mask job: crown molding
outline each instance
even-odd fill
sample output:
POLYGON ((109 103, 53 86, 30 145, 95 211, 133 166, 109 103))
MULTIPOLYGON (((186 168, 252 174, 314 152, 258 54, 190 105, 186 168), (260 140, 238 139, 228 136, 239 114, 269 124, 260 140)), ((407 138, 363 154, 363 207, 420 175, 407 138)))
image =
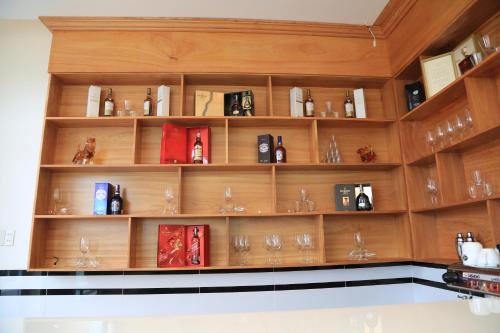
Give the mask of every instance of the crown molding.
MULTIPOLYGON (((97 30, 104 31, 109 30, 148 31, 181 31, 214 32, 245 33, 300 35, 357 38, 372 38, 366 26, 361 25, 322 23, 287 21, 257 20, 215 19, 191 18, 149 18, 127 17, 64 17, 40 16, 40 20, 51 32, 65 30, 97 30)), ((372 27, 372 30, 377 38, 385 38, 380 27, 372 27)))
POLYGON ((383 10, 379 15, 375 21, 374 26, 378 27, 383 35, 387 38, 394 30, 401 21, 415 4, 418 0, 390 0, 383 10))

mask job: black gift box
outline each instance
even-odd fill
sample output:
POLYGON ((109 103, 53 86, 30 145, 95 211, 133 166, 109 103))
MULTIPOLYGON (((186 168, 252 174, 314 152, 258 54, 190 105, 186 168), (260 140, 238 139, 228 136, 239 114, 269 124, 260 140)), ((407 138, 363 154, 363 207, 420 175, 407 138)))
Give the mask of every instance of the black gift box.
POLYGON ((258 163, 270 163, 274 162, 274 139, 272 135, 268 134, 264 135, 259 135, 257 139, 257 151, 258 163))

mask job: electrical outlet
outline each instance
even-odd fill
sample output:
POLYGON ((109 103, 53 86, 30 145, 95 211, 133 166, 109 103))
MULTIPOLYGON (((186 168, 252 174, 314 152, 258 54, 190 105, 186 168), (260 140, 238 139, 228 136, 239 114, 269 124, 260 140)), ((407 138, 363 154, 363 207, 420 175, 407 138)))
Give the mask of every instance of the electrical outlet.
POLYGON ((6 230, 4 240, 4 246, 14 246, 15 232, 15 230, 6 230))

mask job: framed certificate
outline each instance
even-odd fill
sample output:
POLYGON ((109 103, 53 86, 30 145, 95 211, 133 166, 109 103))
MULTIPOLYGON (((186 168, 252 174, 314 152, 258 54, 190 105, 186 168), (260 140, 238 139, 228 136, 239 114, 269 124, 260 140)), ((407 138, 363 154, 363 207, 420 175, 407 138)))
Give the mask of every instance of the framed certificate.
POLYGON ((458 76, 453 53, 449 52, 438 56, 426 58, 421 56, 420 60, 425 90, 427 98, 429 98, 454 81, 458 76))

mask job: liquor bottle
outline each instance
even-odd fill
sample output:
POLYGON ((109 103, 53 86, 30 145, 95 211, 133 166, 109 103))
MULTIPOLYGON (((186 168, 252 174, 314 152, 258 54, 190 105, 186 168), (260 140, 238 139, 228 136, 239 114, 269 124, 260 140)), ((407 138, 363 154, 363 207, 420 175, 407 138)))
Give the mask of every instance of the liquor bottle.
POLYGON ((112 88, 108 88, 108 92, 107 97, 104 102, 104 116, 113 116, 114 110, 114 101, 112 97, 112 88))
POLYGON ((461 52, 464 57, 465 58, 461 61, 460 61, 458 65, 461 73, 462 75, 466 73, 466 72, 474 67, 474 63, 472 59, 472 55, 468 53, 468 51, 466 47, 463 47, 461 51, 461 52))
POLYGON ((472 233, 473 232, 467 232, 466 235, 465 242, 475 242, 475 239, 472 233))
POLYGON ((314 117, 314 102, 311 96, 310 89, 307 89, 307 98, 305 102, 305 116, 308 117, 314 117))
POLYGON ((286 149, 283 147, 282 142, 282 136, 278 136, 277 142, 277 146, 275 149, 275 155, 276 163, 286 163, 286 149))
POLYGON ((234 99, 233 103, 231 107, 231 112, 232 116, 242 116, 244 115, 238 98, 238 94, 234 94, 234 99))
POLYGON ((355 118, 354 105, 350 97, 349 92, 350 91, 346 91, 346 96, 344 104, 345 116, 347 118, 355 118))
POLYGON ((464 239, 462 233, 457 233, 456 242, 456 251, 458 256, 461 261, 462 259, 462 246, 464 242, 464 239))
POLYGON ((193 234, 191 242, 191 255, 192 253, 191 260, 191 264, 195 265, 199 265, 200 263, 200 241, 199 234, 198 236, 199 231, 198 227, 195 226, 193 230, 193 234))
POLYGON ((153 106, 151 94, 151 88, 147 88, 147 95, 144 101, 144 106, 143 108, 144 112, 144 116, 151 116, 153 113, 153 106))
POLYGON ((111 199, 110 206, 111 207, 110 211, 112 215, 118 215, 123 214, 123 201, 120 195, 120 185, 116 185, 115 189, 115 193, 111 199))
POLYGON ((356 210, 361 211, 367 211, 372 210, 372 205, 368 196, 364 193, 364 189, 362 184, 360 184, 360 192, 356 198, 356 210))
POLYGON ((196 164, 203 164, 203 144, 201 140, 201 133, 199 129, 196 135, 196 140, 193 147, 193 155, 192 153, 193 159, 193 163, 196 164))

